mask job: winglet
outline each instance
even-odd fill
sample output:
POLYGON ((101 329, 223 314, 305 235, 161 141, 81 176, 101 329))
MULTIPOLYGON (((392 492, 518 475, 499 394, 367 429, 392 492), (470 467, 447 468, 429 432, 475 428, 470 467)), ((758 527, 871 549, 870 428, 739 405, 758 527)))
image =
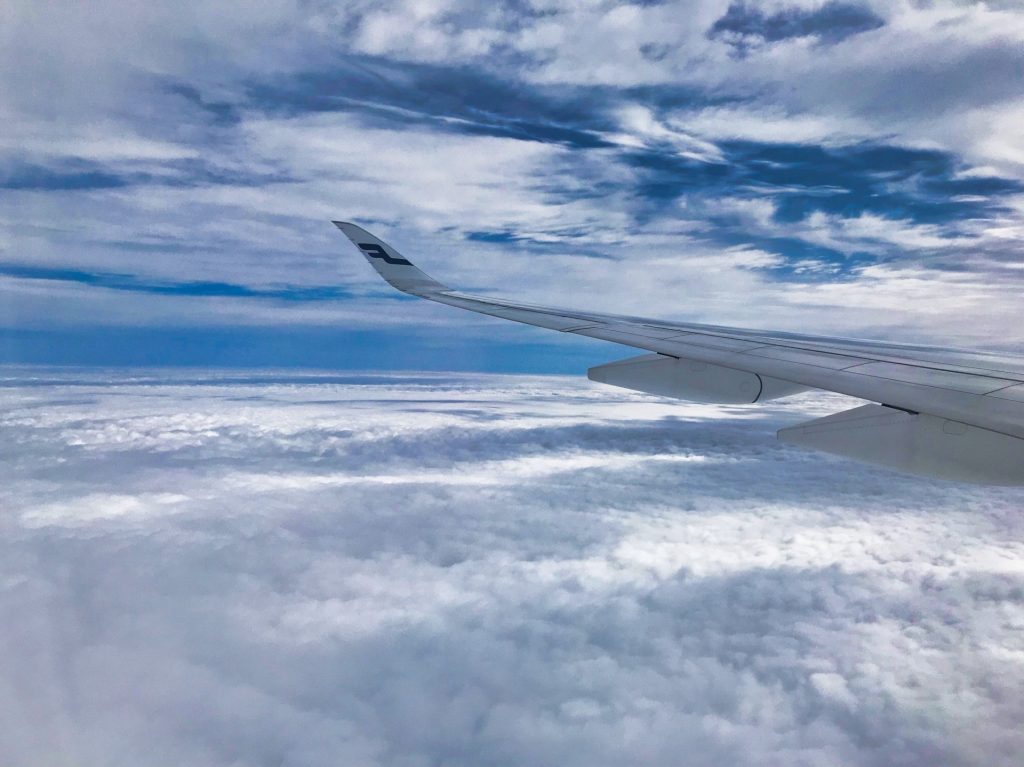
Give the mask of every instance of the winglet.
POLYGON ((359 249, 384 280, 400 291, 420 296, 450 289, 438 282, 419 269, 394 249, 356 224, 338 221, 332 221, 359 249))

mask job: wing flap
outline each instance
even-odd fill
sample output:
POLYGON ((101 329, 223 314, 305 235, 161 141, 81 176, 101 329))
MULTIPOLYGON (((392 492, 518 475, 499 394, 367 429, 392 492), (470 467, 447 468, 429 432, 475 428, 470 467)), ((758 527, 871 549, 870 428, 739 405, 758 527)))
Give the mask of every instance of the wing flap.
POLYGON ((1014 385, 993 392, 989 392, 986 396, 1020 402, 1024 403, 1024 385, 1014 385))
POLYGON ((777 433, 780 441, 915 474, 944 479, 1002 485, 1024 485, 1024 440, 959 422, 921 413, 910 413, 884 406, 869 404, 781 430, 777 433))

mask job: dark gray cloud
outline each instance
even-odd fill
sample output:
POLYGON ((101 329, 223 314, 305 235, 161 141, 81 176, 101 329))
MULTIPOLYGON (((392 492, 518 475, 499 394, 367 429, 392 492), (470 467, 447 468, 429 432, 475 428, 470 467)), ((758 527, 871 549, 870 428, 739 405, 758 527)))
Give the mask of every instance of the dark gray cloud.
POLYGON ((780 9, 773 13, 767 13, 756 5, 741 1, 731 3, 725 14, 714 23, 708 31, 709 37, 726 41, 741 53, 745 53, 750 47, 763 43, 770 43, 792 38, 813 37, 824 43, 837 43, 849 37, 884 26, 885 22, 866 5, 831 0, 816 8, 807 8, 796 6, 780 9))
POLYGON ((332 376, 320 374, 102 373, 8 370, 4 373, 0 561, 0 760, 10 763, 376 764, 677 764, 681 753, 698 763, 901 765, 1014 764, 1020 749, 1020 624, 1024 611, 1019 493, 916 480, 796 450, 775 442, 773 429, 850 403, 831 394, 758 409, 693 405, 642 398, 574 379, 486 376, 332 376))

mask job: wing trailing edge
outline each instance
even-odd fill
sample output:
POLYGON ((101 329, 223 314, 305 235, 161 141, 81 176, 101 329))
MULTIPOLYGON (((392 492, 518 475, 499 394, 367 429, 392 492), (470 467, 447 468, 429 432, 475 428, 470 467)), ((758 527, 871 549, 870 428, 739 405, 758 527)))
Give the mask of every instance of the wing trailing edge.
POLYGON ((918 475, 975 483, 999 485, 1019 485, 1023 483, 1024 440, 959 422, 874 404, 873 403, 779 430, 777 437, 784 442, 918 475))

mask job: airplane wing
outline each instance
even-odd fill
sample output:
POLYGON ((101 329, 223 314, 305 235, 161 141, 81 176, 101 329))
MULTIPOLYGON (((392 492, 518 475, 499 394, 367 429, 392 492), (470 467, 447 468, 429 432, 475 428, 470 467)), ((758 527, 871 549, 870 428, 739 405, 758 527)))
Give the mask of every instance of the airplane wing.
POLYGON ((589 369, 591 380, 659 395, 706 402, 753 403, 813 389, 836 392, 875 402, 780 430, 777 435, 785 442, 921 475, 985 484, 1024 485, 1024 357, 849 339, 683 323, 534 305, 458 292, 428 276, 390 246, 355 224, 335 221, 336 225, 359 249, 388 284, 403 292, 466 310, 549 329, 604 340, 643 350, 648 353, 589 369))

